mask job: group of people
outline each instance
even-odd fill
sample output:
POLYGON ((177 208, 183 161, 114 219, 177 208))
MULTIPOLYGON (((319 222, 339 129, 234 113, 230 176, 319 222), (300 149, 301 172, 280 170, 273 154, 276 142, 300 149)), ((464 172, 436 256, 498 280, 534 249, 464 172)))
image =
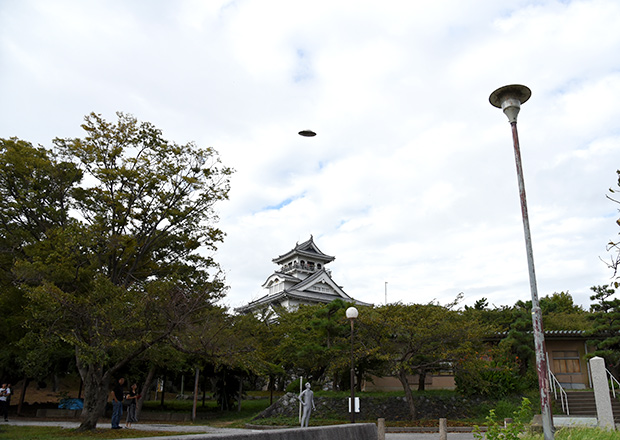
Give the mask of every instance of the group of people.
POLYGON ((0 389, 0 416, 3 416, 5 422, 8 421, 8 410, 9 410, 11 394, 12 394, 11 385, 7 383, 3 383, 0 389))
POLYGON ((121 429, 120 422, 123 411, 123 404, 127 405, 127 415, 125 427, 131 428, 132 423, 138 422, 136 412, 137 401, 141 396, 137 390, 138 387, 136 383, 132 383, 129 392, 125 393, 124 387, 125 379, 121 377, 118 380, 111 393, 113 411, 111 421, 111 429, 121 429))

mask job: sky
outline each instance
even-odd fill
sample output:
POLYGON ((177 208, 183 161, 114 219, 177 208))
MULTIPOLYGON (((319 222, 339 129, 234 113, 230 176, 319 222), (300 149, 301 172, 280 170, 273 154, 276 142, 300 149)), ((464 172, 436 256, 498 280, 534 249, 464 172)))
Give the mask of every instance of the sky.
POLYGON ((463 292, 462 307, 486 297, 490 306, 502 307, 531 297, 511 130, 507 117, 488 102, 491 91, 508 84, 524 84, 532 90, 532 98, 522 106, 518 126, 539 297, 567 290, 579 305, 590 307, 590 287, 613 282, 606 243, 618 239, 618 204, 608 199, 609 188, 617 188, 620 151, 620 4, 617 0, 550 1, 444 0, 329 0, 174 0, 0 0, 0 138, 16 137, 51 148, 54 137, 81 137, 83 117, 93 111, 112 121, 119 110, 156 125, 168 140, 216 148, 224 164, 235 169, 229 200, 218 205, 219 226, 227 235, 215 256, 225 272, 229 291, 222 304, 235 308, 266 294, 260 286, 278 268, 271 260, 313 236, 320 250, 337 258, 329 265, 334 279, 352 298, 379 305, 388 302, 448 304, 463 292), (307 128, 318 134, 310 139, 296 134, 307 128))

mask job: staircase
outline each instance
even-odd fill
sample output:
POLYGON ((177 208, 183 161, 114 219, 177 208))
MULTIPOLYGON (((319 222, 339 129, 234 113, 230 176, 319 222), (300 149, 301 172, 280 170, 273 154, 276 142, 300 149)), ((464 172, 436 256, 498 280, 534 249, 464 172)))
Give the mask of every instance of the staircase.
MULTIPOLYGON (((570 416, 583 417, 597 417, 595 399, 593 391, 566 391, 566 395, 568 403, 569 412, 570 416)), ((615 423, 620 423, 620 400, 612 395, 610 394, 612 405, 612 409, 614 416, 615 423)), ((562 408, 558 403, 557 408, 562 408)))

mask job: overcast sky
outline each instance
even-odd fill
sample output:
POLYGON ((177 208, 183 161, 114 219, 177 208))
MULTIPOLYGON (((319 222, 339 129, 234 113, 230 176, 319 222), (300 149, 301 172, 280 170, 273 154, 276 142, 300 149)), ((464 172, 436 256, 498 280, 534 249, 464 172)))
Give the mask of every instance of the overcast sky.
POLYGON ((510 124, 500 110, 489 105, 488 97, 497 87, 518 82, 532 89, 532 98, 523 105, 518 123, 540 297, 568 290, 579 305, 589 306, 590 286, 609 283, 613 274, 600 259, 609 260, 606 243, 618 237, 618 206, 606 198, 609 187, 616 187, 620 158, 620 3, 616 0, 568 1, 494 0, 374 1, 214 0, 160 1, 0 0, 0 137, 16 137, 49 147, 54 137, 80 137, 83 116, 94 111, 113 121, 116 111, 127 112, 162 129, 165 137, 178 143, 192 142, 218 150, 224 163, 235 169, 229 201, 219 204, 220 226, 227 235, 216 256, 225 270, 230 291, 224 302, 234 308, 264 295, 261 284, 278 267, 270 261, 311 236, 322 251, 337 258, 329 265, 334 279, 353 298, 377 304, 387 301, 449 303, 462 291, 467 305, 485 296, 493 306, 509 305, 531 297, 510 124), (306 139, 296 133, 312 128, 318 136, 306 139))

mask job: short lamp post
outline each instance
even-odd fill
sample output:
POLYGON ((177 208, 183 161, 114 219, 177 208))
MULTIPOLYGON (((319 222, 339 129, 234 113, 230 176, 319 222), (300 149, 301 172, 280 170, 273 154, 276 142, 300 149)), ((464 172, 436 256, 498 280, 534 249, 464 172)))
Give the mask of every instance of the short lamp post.
POLYGON ((350 412, 351 413, 350 418, 351 423, 355 423, 355 382, 354 359, 354 353, 353 349, 354 341, 354 322, 358 315, 358 310, 354 307, 349 307, 346 311, 346 316, 350 321, 351 329, 351 333, 350 370, 350 385, 351 389, 350 412))
POLYGON ((519 188, 529 274, 532 306, 532 317, 536 359, 536 364, 538 376, 544 439, 549 440, 554 440, 552 416, 550 404, 549 377, 545 349, 544 333, 542 323, 542 314, 539 304, 531 238, 521 158, 517 128, 517 118, 521 104, 525 103, 531 96, 531 92, 528 87, 521 85, 508 85, 495 90, 490 96, 489 100, 492 105, 502 109, 508 118, 511 125, 519 188))

